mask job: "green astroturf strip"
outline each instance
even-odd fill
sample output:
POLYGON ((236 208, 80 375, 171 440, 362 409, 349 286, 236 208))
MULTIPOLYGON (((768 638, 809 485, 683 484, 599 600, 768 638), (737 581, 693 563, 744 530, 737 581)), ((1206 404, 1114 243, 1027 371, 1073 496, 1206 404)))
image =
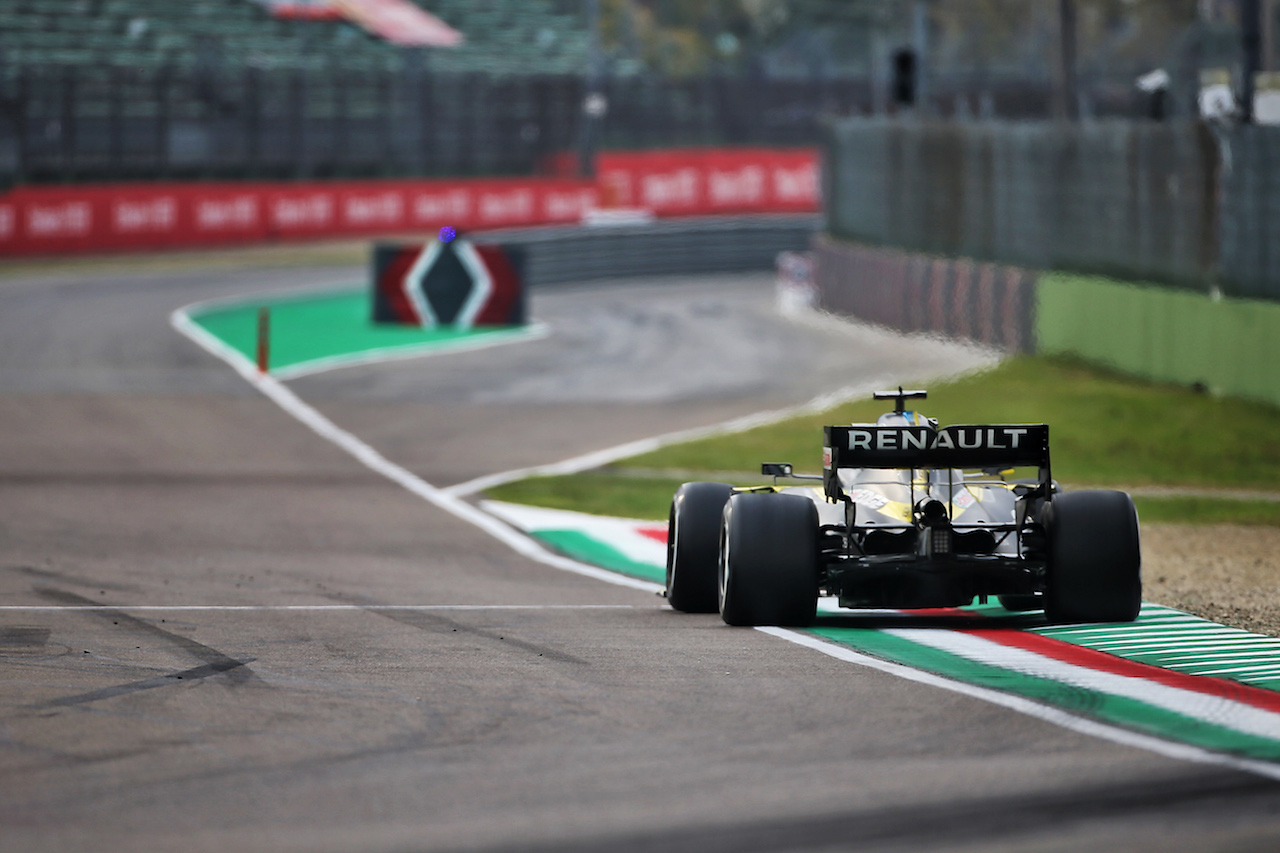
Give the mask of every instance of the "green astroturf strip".
POLYGON ((633 560, 610 546, 578 531, 570 530, 537 530, 533 535, 569 557, 627 575, 656 583, 665 583, 665 568, 633 560))
POLYGON ((995 667, 872 629, 830 627, 810 629, 810 633, 838 644, 870 655, 966 683, 1017 695, 1077 714, 1140 731, 1155 736, 1191 744, 1216 751, 1267 760, 1280 759, 1280 742, 1254 736, 1204 722, 1135 700, 995 667))
POLYGON ((1096 649, 1128 659, 1188 674, 1208 674, 1271 690, 1280 690, 1280 639, 1228 627, 1169 608, 1146 604, 1137 622, 1103 631, 1093 631, 1075 626, 1051 626, 1033 629, 1037 633, 1079 646, 1096 649), (1223 673, 1218 670, 1233 666, 1258 667, 1250 670, 1223 673), (1119 645, 1128 641, 1158 643, 1154 646, 1119 645))
POLYGON ((190 319, 253 362, 257 360, 258 310, 263 306, 270 308, 270 368, 278 369, 326 358, 354 356, 376 350, 409 349, 451 344, 460 340, 506 333, 511 327, 490 327, 468 330, 445 328, 424 329, 418 327, 372 323, 371 294, 366 289, 334 292, 296 297, 275 295, 259 301, 211 307, 193 312, 190 319))

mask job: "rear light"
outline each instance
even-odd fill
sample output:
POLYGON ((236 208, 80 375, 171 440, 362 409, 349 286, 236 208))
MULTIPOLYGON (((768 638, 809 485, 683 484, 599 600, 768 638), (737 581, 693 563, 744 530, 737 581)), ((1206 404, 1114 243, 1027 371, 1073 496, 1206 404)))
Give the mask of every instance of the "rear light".
POLYGON ((936 526, 929 529, 930 543, 930 551, 932 555, 943 555, 952 553, 952 530, 948 527, 940 526, 936 526))

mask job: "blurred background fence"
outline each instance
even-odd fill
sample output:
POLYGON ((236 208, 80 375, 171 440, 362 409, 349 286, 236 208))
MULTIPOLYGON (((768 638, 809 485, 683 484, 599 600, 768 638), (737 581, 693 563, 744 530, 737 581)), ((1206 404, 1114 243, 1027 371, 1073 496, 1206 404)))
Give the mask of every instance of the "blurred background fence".
POLYGON ((406 47, 357 26, 341 9, 361 4, 290 0, 3 0, 0 4, 0 184, 204 178, 273 180, 329 177, 531 175, 547 170, 549 155, 593 147, 631 149, 697 145, 816 145, 824 118, 912 111, 924 116, 1020 119, 1151 115, 1157 104, 1134 81, 1157 67, 1168 81, 1157 106, 1161 116, 1193 116, 1200 68, 1239 66, 1239 27, 1230 2, 1173 0, 852 0, 412 0, 461 36, 453 46, 406 47), (1069 29, 1076 60, 1067 86, 1057 54, 1068 33, 1062 9, 1079 7, 1069 29))
MULTIPOLYGON (((124 68, 46 65, 23 68, 0 81, 0 171, 12 182, 51 182, 143 179, 531 175, 549 171, 555 154, 577 148, 585 83, 581 75, 530 74, 517 76, 429 71, 423 67, 390 70, 226 68, 215 70, 176 66, 124 68)), ((822 114, 846 112, 867 94, 858 87, 821 81, 752 79, 708 76, 681 79, 639 76, 606 81, 602 90, 612 107, 601 121, 598 141, 601 147, 630 149, 723 144, 795 145, 816 143, 822 114)))
POLYGON ((1220 251, 1220 278, 1225 292, 1235 295, 1280 300, 1280 127, 1238 127, 1223 136, 1221 209, 1218 236, 1220 251))
POLYGON ((1071 270, 1205 290, 1217 287, 1226 295, 1280 298, 1280 128, 1213 128, 1193 122, 900 122, 870 118, 835 121, 828 130, 824 193, 830 233, 843 239, 1043 269, 1071 270))

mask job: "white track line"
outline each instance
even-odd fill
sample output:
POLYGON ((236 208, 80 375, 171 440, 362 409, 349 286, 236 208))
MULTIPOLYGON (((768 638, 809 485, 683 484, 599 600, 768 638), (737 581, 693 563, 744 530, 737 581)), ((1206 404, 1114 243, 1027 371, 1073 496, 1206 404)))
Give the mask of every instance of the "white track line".
POLYGON ((340 612, 373 611, 530 611, 553 610, 626 610, 661 609, 666 605, 656 605, 646 608, 635 605, 604 604, 572 605, 366 605, 350 604, 314 605, 133 605, 0 605, 0 612, 16 611, 27 612, 88 611, 172 612, 201 611, 340 612))
POLYGON ((974 698, 1012 710, 1075 732, 1179 760, 1222 766, 1280 780, 1280 764, 1236 757, 1187 744, 1164 740, 1086 718, 1015 695, 957 681, 903 665, 878 659, 822 640, 812 636, 781 628, 760 627, 755 630, 817 651, 842 661, 880 671, 900 678, 974 698))
MULTIPOLYGON (((271 375, 281 380, 289 380, 339 369, 389 361, 412 359, 486 349, 503 345, 542 339, 550 335, 550 327, 545 323, 534 321, 519 329, 492 332, 481 336, 443 343, 410 344, 380 348, 349 356, 341 355, 314 359, 270 371, 271 375)), ((312 297, 336 296, 352 293, 359 289, 360 285, 344 284, 313 290, 298 290, 294 289, 266 292, 249 297, 239 295, 209 299, 186 305, 171 315, 171 322, 177 327, 173 317, 180 313, 194 325, 190 318, 192 313, 211 309, 305 300, 312 297)))
POLYGON ((506 525, 494 517, 426 482, 406 469, 393 463, 350 433, 338 427, 273 377, 263 374, 244 356, 193 322, 185 309, 179 309, 170 316, 171 325, 179 332, 216 357, 224 361, 255 387, 284 410, 319 435, 347 452, 367 467, 391 480, 422 499, 489 534, 519 554, 540 563, 616 585, 657 593, 663 588, 656 584, 616 574, 551 553, 531 538, 506 525))
POLYGON ((520 343, 543 339, 549 336, 550 328, 546 323, 534 322, 518 329, 490 332, 452 341, 394 346, 364 351, 358 354, 333 356, 315 359, 272 370, 271 374, 279 380, 290 380, 345 368, 384 362, 414 359, 482 350, 515 343, 520 343))
MULTIPOLYGON (((751 414, 708 426, 673 432, 596 451, 559 462, 489 475, 444 488, 444 492, 461 497, 506 483, 535 476, 556 476, 572 474, 598 467, 620 459, 653 451, 672 444, 741 432, 793 418, 825 411, 847 402, 868 397, 871 392, 897 384, 900 376, 885 374, 817 396, 802 404, 751 414)), ((780 312, 790 320, 824 330, 856 335, 864 339, 869 335, 881 335, 886 341, 898 338, 896 334, 868 324, 853 323, 814 309, 793 309, 780 312)), ((1000 355, 993 349, 977 345, 958 344, 989 356, 988 363, 936 378, 953 378, 986 369, 999 361, 1000 355)))
POLYGON ((555 463, 525 468, 489 475, 444 488, 445 493, 456 496, 470 495, 498 485, 535 476, 554 476, 571 474, 601 466, 620 459, 649 452, 671 444, 745 431, 758 427, 769 425, 794 417, 821 412, 851 400, 862 398, 891 381, 889 377, 879 377, 872 380, 848 386, 827 394, 820 395, 803 404, 748 415, 705 427, 693 428, 635 441, 575 457, 555 463))
MULTIPOLYGON (((171 314, 171 324, 179 332, 226 363, 291 415, 371 468, 434 505, 494 536, 520 554, 543 564, 618 585, 659 592, 662 586, 618 575, 550 553, 531 539, 459 499, 456 494, 433 486, 381 456, 375 450, 333 424, 272 377, 261 375, 250 361, 195 324, 183 308, 171 314)), ((1280 764, 1244 759, 1184 744, 1162 740, 1082 717, 1017 696, 947 679, 919 670, 867 656, 808 635, 781 628, 759 627, 756 631, 821 652, 836 659, 884 672, 904 679, 976 698, 1073 731, 1179 760, 1222 766, 1280 780, 1280 764)), ((622 450, 647 444, 641 441, 549 466, 516 472, 505 482, 525 476, 530 472, 580 465, 591 467, 582 461, 618 452, 614 459, 639 451, 622 450)), ((716 434, 733 428, 723 425, 686 433, 716 434)), ((650 442, 675 441, 678 433, 646 441, 650 442)), ((806 404, 813 407, 828 396, 806 404)), ((454 491, 471 484, 459 484, 454 491)), ((852 391, 844 388, 837 395, 852 391)))

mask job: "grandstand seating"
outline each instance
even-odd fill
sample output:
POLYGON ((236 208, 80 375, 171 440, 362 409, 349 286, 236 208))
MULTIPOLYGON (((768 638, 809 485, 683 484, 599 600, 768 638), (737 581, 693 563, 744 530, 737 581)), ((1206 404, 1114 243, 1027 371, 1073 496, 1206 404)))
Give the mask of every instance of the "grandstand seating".
MULTIPOLYGON (((10 77, 23 67, 73 66, 110 67, 189 67, 211 61, 227 67, 245 66, 302 70, 339 67, 391 71, 402 70, 418 51, 399 48, 342 21, 277 20, 256 0, 5 0, 0 7, 0 72, 10 77)), ((430 51, 430 67, 445 72, 495 74, 577 74, 586 67, 589 39, 578 16, 559 13, 550 0, 419 0, 419 5, 465 34, 466 40, 460 47, 430 51)))

